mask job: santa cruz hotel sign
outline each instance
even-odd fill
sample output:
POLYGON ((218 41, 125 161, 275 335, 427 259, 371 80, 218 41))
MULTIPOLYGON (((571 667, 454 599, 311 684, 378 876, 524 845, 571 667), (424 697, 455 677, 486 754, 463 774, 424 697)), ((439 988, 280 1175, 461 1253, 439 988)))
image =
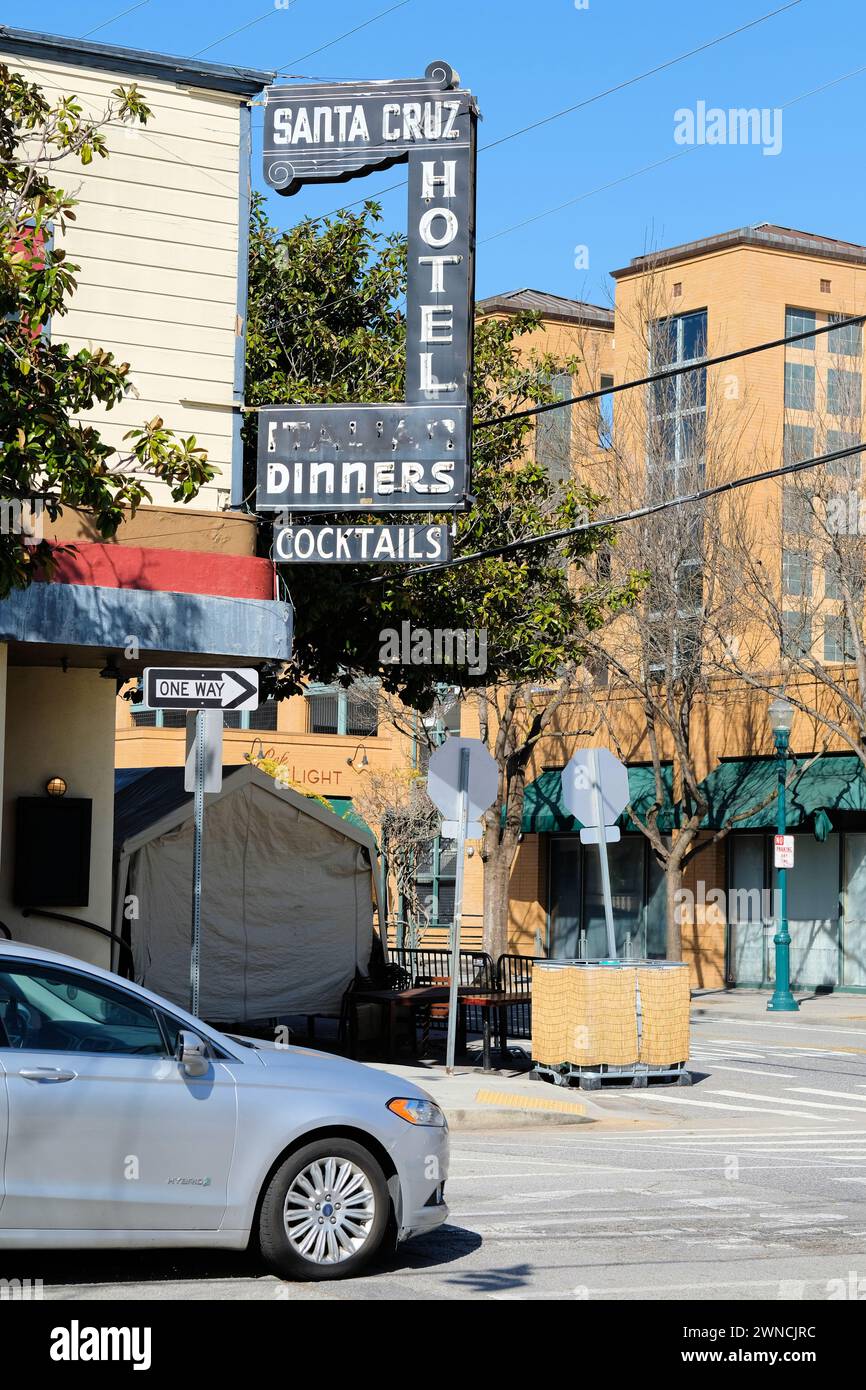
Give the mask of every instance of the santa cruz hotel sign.
MULTIPOLYGON (((401 402, 266 407, 259 410, 258 507, 264 510, 305 513, 328 512, 405 513, 459 511, 467 506, 470 478, 470 418, 474 290, 476 107, 472 93, 458 88, 456 74, 443 61, 430 64, 424 78, 377 82, 299 85, 269 88, 265 110, 264 171, 267 183, 282 194, 293 194, 306 183, 341 182, 401 163, 408 163, 408 258, 406 400, 401 402)), ((421 558, 415 546, 394 545, 394 559, 421 558)))

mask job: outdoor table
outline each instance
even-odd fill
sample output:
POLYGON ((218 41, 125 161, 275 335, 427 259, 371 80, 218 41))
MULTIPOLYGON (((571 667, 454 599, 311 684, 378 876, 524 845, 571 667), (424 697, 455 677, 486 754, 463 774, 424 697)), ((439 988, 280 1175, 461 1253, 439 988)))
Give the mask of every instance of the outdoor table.
POLYGON ((494 1008, 498 1013, 498 1025, 500 1064, 504 1066, 507 1061, 507 1010, 509 1006, 527 1002, 527 994, 523 994, 494 991, 473 992, 469 990, 460 992, 460 1003, 462 1007, 476 1006, 482 1013, 483 1071, 491 1071, 491 1015, 494 1008))
POLYGON ((397 1012, 400 1007, 414 1009, 420 1005, 447 1002, 450 995, 449 986, 416 986, 401 990, 377 989, 360 989, 353 992, 352 1002, 374 1002, 386 1006, 387 1027, 386 1032, 386 1049, 389 1060, 393 1060, 397 1012))
MULTIPOLYGON (((450 996, 450 987, 446 985, 416 986, 397 991, 385 989, 360 989, 353 992, 352 997, 353 1002, 374 1002, 387 1006, 387 1031, 386 1048, 389 1059, 393 1059, 394 1041, 396 1037, 396 1024, 397 1010, 401 1008, 413 1009, 424 1004, 448 1003, 450 996)), ((460 986, 458 992, 458 1005, 463 1008, 470 1004, 477 1004, 482 1010, 484 1070, 490 1070, 490 1012, 500 1002, 506 1009, 508 1004, 526 1001, 524 995, 508 995, 486 991, 478 992, 471 986, 460 986)))

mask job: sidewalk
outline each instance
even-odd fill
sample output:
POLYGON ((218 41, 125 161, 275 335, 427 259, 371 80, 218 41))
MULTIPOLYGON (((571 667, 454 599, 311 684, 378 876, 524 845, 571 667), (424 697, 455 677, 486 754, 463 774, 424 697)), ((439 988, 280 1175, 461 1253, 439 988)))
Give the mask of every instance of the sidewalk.
POLYGON ((462 1065, 450 1077, 441 1063, 377 1063, 367 1064, 413 1082, 428 1092, 444 1110, 450 1129, 470 1130, 584 1124, 606 1117, 580 1090, 557 1087, 529 1079, 525 1072, 517 1073, 510 1069, 486 1071, 462 1065))
MULTIPOLYGON (((457 1067, 449 1077, 441 1060, 432 1059, 410 1063, 367 1063, 377 1068, 407 1079, 424 1088, 443 1109, 453 1130, 481 1130, 598 1123, 632 1128, 646 1122, 640 1112, 633 1117, 612 1114, 604 1104, 597 1103, 604 1093, 594 1093, 594 1099, 576 1087, 558 1087, 528 1077, 532 1044, 526 1039, 511 1040, 512 1066, 485 1071, 468 1063, 457 1067)), ((866 996, 797 994, 799 1012, 774 1014, 766 1010, 771 990, 699 990, 692 995, 691 1013, 693 1037, 703 1024, 737 1020, 805 1030, 831 1027, 866 1033, 866 996)), ((480 1040, 470 1039, 469 1050, 480 1052, 480 1040)), ((628 1095, 628 1091, 619 1088, 609 1094, 628 1095)))
POLYGON ((797 1026, 840 1026, 866 1029, 866 995, 842 994, 818 995, 794 991, 794 996, 800 1005, 799 1012, 776 1014, 767 1010, 767 1004, 772 994, 772 990, 729 989, 719 990, 694 991, 692 995, 691 1016, 693 1021, 710 1021, 714 1018, 725 1019, 759 1020, 796 1022, 797 1026))

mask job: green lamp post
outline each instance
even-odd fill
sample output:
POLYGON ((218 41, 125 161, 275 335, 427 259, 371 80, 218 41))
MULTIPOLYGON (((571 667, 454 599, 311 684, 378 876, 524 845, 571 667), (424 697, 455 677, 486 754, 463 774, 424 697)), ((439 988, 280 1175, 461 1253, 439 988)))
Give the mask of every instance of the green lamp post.
MULTIPOLYGON (((767 1010, 775 1012, 799 1011, 799 1006, 792 994, 790 986, 790 938, 787 913, 787 868, 780 867, 776 869, 779 898, 779 911, 776 933, 774 937, 775 959, 775 986, 773 994, 767 1005, 767 1010)), ((777 834, 786 834, 786 778, 789 743, 795 708, 781 696, 772 701, 769 710, 777 763, 777 834)))

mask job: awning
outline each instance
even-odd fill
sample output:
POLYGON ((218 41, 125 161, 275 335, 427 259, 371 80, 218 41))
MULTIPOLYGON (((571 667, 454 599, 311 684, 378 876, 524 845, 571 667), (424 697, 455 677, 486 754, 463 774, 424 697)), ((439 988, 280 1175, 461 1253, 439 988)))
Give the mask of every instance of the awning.
MULTIPOLYGON (((789 785, 786 794, 786 823, 790 829, 811 828, 818 840, 825 840, 833 827, 833 816, 866 812, 866 776, 861 760, 854 754, 821 755, 810 766, 808 757, 798 757, 794 760, 805 769, 789 785)), ((709 829, 720 829, 753 807, 763 808, 734 821, 736 830, 774 829, 776 824, 777 763, 774 757, 725 760, 701 783, 711 802, 703 825, 709 829)))
MULTIPOLYGON (((576 833, 583 827, 566 809, 562 800, 561 770, 555 769, 544 772, 526 787, 521 826, 523 833, 576 833)), ((653 768, 645 766, 634 766, 628 768, 630 801, 638 816, 643 820, 655 800, 655 781, 653 768)), ((659 816, 658 824, 661 831, 668 834, 674 824, 675 814, 672 802, 672 768, 667 764, 663 769, 663 779, 665 786, 666 804, 659 816)), ((633 831, 638 828, 625 812, 617 821, 622 830, 633 831)))
POLYGON ((364 819, 353 809, 353 802, 352 797, 322 796, 322 800, 339 816, 357 828, 373 835, 373 831, 364 819))

